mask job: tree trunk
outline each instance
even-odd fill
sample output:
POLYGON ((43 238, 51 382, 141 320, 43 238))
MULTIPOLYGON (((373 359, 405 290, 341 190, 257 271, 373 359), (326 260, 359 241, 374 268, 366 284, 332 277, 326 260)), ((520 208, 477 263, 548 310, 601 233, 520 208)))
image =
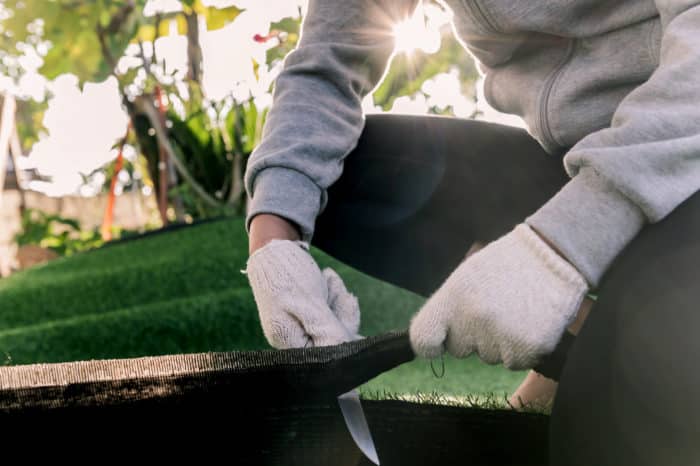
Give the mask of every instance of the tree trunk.
POLYGON ((192 12, 184 14, 187 27, 187 52, 188 66, 187 79, 201 85, 202 79, 202 68, 203 56, 199 36, 199 17, 193 10, 192 12))
POLYGON ((163 146, 159 144, 158 182, 158 205, 163 227, 168 225, 167 209, 168 205, 168 198, 167 194, 168 190, 169 179, 167 165, 168 167, 168 154, 163 146))
POLYGON ((241 212, 243 203, 244 195, 243 170, 244 158, 240 151, 236 151, 234 155, 232 177, 232 185, 228 203, 233 207, 236 212, 241 212))
POLYGON ((7 161, 9 157, 9 150, 11 137, 15 126, 15 119, 16 101, 12 95, 6 94, 3 100, 2 111, 0 119, 0 208, 2 205, 2 197, 4 189, 4 185, 7 168, 7 161))
POLYGON ((19 169, 19 159, 22 155, 22 150, 17 129, 16 123, 14 129, 10 142, 10 152, 15 172, 17 184, 17 189, 19 196, 19 212, 21 219, 26 209, 26 199, 23 185, 23 181, 21 172, 19 169))
MULTIPOLYGON (((167 203, 167 194, 169 190, 178 186, 178 176, 174 166, 165 152, 165 148, 160 147, 161 159, 165 157, 167 171, 164 178, 161 178, 167 186, 166 190, 166 205, 167 203)), ((166 108, 163 99, 162 91, 160 87, 156 85, 155 90, 155 96, 158 107, 160 125, 167 130, 166 119, 166 108)), ((173 202, 175 213, 176 222, 183 222, 185 214, 184 209, 184 204, 181 195, 175 194, 173 197, 173 202)))

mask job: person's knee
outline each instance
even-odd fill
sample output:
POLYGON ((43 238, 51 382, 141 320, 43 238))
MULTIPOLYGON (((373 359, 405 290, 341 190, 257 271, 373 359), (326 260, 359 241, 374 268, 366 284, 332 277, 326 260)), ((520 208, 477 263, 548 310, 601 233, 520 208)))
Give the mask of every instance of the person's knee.
POLYGON ((688 300, 680 297, 688 284, 682 282, 672 287, 637 289, 632 287, 610 294, 604 289, 577 339, 563 373, 553 409, 551 428, 552 465, 595 464, 684 465, 700 463, 700 448, 696 437, 700 429, 700 405, 693 402, 694 395, 700 387, 700 372, 696 367, 696 355, 700 353, 700 340, 694 336, 694 329, 700 328, 700 314, 688 300))

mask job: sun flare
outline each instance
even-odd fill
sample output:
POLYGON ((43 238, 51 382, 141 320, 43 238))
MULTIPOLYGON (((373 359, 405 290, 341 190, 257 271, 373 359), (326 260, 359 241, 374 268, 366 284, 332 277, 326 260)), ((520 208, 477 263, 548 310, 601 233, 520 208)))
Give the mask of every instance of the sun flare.
MULTIPOLYGON (((395 48, 396 52, 410 54, 417 50, 422 50, 428 53, 434 52, 436 37, 436 31, 431 30, 426 23, 425 16, 418 11, 413 16, 396 24, 393 29, 393 33, 395 40, 395 48)), ((439 49, 439 36, 437 39, 439 49)))

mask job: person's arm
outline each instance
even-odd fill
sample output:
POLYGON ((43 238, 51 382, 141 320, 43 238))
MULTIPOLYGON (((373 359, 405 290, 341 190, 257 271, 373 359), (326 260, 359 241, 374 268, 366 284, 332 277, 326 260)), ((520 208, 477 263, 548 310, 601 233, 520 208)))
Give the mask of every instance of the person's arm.
POLYGON ((700 1, 657 0, 664 30, 658 68, 650 79, 625 98, 615 113, 611 126, 586 137, 565 156, 565 163, 572 180, 537 212, 513 230, 462 262, 412 319, 410 331, 411 342, 416 353, 424 357, 434 357, 446 351, 457 357, 464 357, 475 352, 487 363, 502 362, 511 369, 533 368, 543 356, 554 350, 566 327, 572 323, 588 289, 596 286, 611 262, 648 222, 658 222, 700 188, 700 89, 695 78, 700 70, 700 1))
POLYGON ((326 189, 338 179, 342 171, 344 157, 355 147, 364 126, 361 101, 380 82, 394 48, 393 25, 411 15, 418 0, 398 0, 377 2, 372 0, 311 0, 302 27, 302 32, 298 48, 286 57, 283 70, 276 80, 273 104, 267 118, 261 143, 251 155, 245 175, 245 186, 250 200, 246 224, 249 232, 254 218, 261 214, 271 214, 285 219, 298 227, 302 240, 309 242, 313 234, 315 219, 326 205, 326 189))
POLYGON ((564 158, 566 169, 573 178, 558 194, 527 220, 528 224, 555 245, 584 275, 589 283, 595 286, 611 262, 646 224, 660 221, 685 200, 700 189, 700 88, 697 77, 700 73, 700 0, 656 0, 663 28, 659 66, 650 78, 626 97, 619 106, 609 127, 594 133, 581 140, 564 158))
POLYGON ((276 80, 273 104, 267 118, 261 143, 251 155, 244 179, 249 200, 246 225, 249 235, 250 254, 246 268, 265 336, 274 348, 286 348, 338 344, 358 337, 360 314, 358 299, 348 291, 339 275, 329 268, 321 270, 308 252, 316 219, 325 206, 327 188, 341 175, 344 158, 356 145, 364 125, 361 101, 380 81, 394 48, 393 25, 411 13, 417 0, 310 0, 298 47, 285 60, 283 70, 276 80))

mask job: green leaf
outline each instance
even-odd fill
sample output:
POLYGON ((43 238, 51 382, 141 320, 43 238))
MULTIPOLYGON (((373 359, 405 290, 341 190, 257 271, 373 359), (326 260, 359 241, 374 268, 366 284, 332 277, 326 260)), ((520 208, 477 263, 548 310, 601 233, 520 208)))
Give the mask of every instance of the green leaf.
POLYGON ((99 14, 99 24, 104 28, 106 28, 109 24, 112 18, 110 14, 109 10, 102 10, 99 14))
POLYGON ((155 25, 151 24, 141 24, 139 27, 137 32, 132 40, 133 43, 137 43, 138 41, 145 42, 151 42, 155 40, 156 36, 156 32, 155 25))
POLYGON ((52 79, 64 73, 73 73, 82 81, 91 80, 100 81, 107 77, 105 75, 105 70, 102 64, 104 60, 100 49, 94 46, 94 43, 98 41, 96 34, 89 30, 85 30, 75 36, 71 44, 65 44, 61 47, 56 46, 51 48, 44 59, 44 63, 39 70, 47 79, 52 79))
POLYGON ((301 19, 300 17, 286 17, 279 21, 271 23, 270 30, 276 30, 285 32, 289 34, 299 34, 301 19))
POLYGON ((43 1, 39 0, 24 0, 21 2, 13 0, 7 2, 7 6, 13 10, 13 16, 0 22, 0 28, 13 30, 13 36, 18 38, 27 37, 27 27, 37 19, 43 20, 43 33, 42 40, 48 40, 52 45, 39 72, 50 80, 64 73, 75 73, 82 84, 86 81, 100 81, 106 78, 111 72, 110 66, 105 59, 97 33, 98 29, 107 27, 111 30, 106 36, 106 45, 115 61, 122 55, 125 48, 138 29, 138 25, 142 0, 137 1, 133 8, 124 2, 101 0, 86 2, 79 2, 68 0, 43 1))
POLYGON ((284 59, 284 57, 296 47, 299 37, 299 33, 301 22, 301 17, 287 17, 278 22, 271 23, 270 27, 270 31, 277 31, 283 33, 278 36, 280 42, 278 45, 267 50, 266 55, 266 61, 269 66, 280 60, 284 59))
POLYGON ((209 7, 204 9, 203 13, 202 13, 206 20, 208 30, 211 31, 219 29, 232 22, 243 10, 231 5, 230 7, 222 8, 209 7))
POLYGON ((123 85, 127 85, 133 83, 140 69, 141 68, 131 68, 119 76, 120 81, 123 85))
POLYGON ((259 75, 259 71, 260 65, 255 58, 251 58, 252 62, 253 70, 254 75, 256 79, 256 81, 259 81, 260 77, 259 75))
MULTIPOLYGON (((181 13, 176 13, 169 17, 163 18, 159 24, 158 31, 158 37, 163 37, 171 35, 171 30, 174 26, 177 35, 182 35, 186 34, 187 28, 186 21, 184 17, 181 13)), ((155 33, 153 37, 155 38, 155 33)))

